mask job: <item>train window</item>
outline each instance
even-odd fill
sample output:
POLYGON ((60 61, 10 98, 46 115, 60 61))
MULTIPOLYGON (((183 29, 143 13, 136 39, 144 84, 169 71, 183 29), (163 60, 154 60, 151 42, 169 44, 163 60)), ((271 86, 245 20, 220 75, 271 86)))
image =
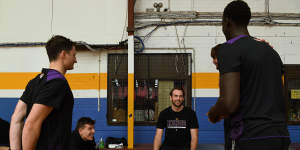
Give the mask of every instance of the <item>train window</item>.
MULTIPOLYGON (((170 90, 174 87, 182 87, 185 91, 185 106, 191 106, 191 74, 189 66, 190 54, 183 53, 185 54, 135 54, 135 82, 134 109, 135 109, 134 116, 136 125, 155 125, 160 111, 170 106, 171 104, 169 97, 170 90)), ((108 108, 107 118, 110 125, 127 125, 127 92, 128 94, 127 85, 127 55, 123 54, 108 54, 108 108)))

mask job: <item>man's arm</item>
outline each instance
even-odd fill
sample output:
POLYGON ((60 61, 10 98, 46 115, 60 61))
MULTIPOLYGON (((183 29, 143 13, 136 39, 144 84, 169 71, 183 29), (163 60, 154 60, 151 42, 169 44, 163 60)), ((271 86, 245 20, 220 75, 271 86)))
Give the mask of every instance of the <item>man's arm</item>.
POLYGON ((26 102, 25 104, 22 100, 19 100, 17 104, 14 112, 11 118, 10 128, 9 132, 10 146, 11 150, 21 150, 22 143, 21 141, 22 135, 22 131, 24 124, 24 119, 26 115, 27 106, 26 102))
POLYGON ((196 150, 197 149, 198 141, 198 129, 190 129, 191 137, 191 150, 196 150))
POLYGON ((154 139, 153 150, 159 150, 161 145, 161 141, 163 133, 163 129, 158 128, 157 127, 156 132, 154 139))
POLYGON ((219 121, 224 118, 228 117, 228 116, 236 111, 239 105, 240 99, 240 73, 238 72, 228 72, 230 73, 225 73, 221 75, 220 76, 220 96, 218 100, 214 106, 210 108, 209 112, 208 113, 208 118, 210 122, 215 123, 219 121))
POLYGON ((40 133, 41 127, 43 122, 53 109, 53 107, 51 107, 41 104, 34 104, 26 120, 23 131, 22 140, 23 150, 31 150, 35 149, 40 133))

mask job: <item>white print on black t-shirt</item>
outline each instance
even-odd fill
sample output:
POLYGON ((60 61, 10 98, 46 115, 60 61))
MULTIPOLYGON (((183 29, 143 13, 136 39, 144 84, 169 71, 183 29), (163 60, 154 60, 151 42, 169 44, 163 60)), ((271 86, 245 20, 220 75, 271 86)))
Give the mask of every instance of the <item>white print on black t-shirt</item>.
POLYGON ((167 120, 167 128, 186 128, 186 120, 167 120))

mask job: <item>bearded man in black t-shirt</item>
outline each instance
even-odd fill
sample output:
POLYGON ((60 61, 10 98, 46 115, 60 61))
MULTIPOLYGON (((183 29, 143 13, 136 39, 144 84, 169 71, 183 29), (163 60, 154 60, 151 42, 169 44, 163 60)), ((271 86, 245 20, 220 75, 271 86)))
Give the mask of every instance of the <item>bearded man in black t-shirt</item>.
POLYGON ((46 48, 50 63, 50 69, 42 69, 41 73, 38 75, 28 83, 24 92, 17 104, 11 119, 10 134, 10 145, 12 150, 58 150, 68 150, 70 135, 71 137, 72 115, 74 100, 73 95, 65 76, 64 76, 67 70, 71 70, 76 62, 76 56, 75 43, 68 39, 62 36, 54 36, 46 43, 46 48), (24 119, 26 116, 26 121, 24 125, 24 119))
POLYGON ((173 88, 170 93, 170 98, 172 105, 160 112, 160 114, 157 122, 156 133, 154 140, 154 150, 196 150, 198 142, 198 123, 195 111, 190 108, 184 107, 184 90, 180 88, 173 88), (162 135, 165 128, 165 138, 163 144, 161 144, 162 135))
POLYGON ((285 104, 283 94, 283 85, 282 81, 283 65, 279 55, 273 48, 266 43, 258 41, 251 37, 247 29, 251 16, 250 9, 245 1, 235 0, 227 5, 224 10, 222 22, 223 32, 226 38, 227 42, 218 49, 217 57, 220 76, 220 96, 217 102, 208 112, 209 121, 215 123, 226 117, 230 120, 230 137, 232 141, 232 148, 235 150, 287 150, 290 142, 289 134, 287 128, 285 104))

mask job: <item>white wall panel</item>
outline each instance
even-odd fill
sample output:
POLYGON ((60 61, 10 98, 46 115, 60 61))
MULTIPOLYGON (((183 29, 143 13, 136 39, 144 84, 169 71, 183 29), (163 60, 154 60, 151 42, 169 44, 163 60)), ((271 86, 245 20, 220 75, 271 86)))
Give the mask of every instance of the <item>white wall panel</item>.
MULTIPOLYGON (((177 26, 177 31, 179 38, 180 48, 184 48, 184 44, 186 48, 192 48, 195 50, 196 60, 195 58, 196 67, 194 72, 216 72, 215 66, 211 63, 210 52, 211 48, 217 44, 222 43, 226 40, 222 34, 221 26, 187 26, 189 27, 183 26, 177 26), (184 34, 185 28, 187 32, 184 34)), ((179 48, 179 46, 175 28, 173 25, 169 27, 163 27, 153 33, 151 37, 145 42, 145 47, 166 48, 166 47, 179 48)), ((151 31, 140 31, 140 33, 144 35, 151 31)))
POLYGON ((42 42, 47 41, 51 34, 50 30, 51 28, 51 9, 50 4, 51 4, 49 0, 45 1, 46 0, 28 0, 24 1, 14 0, 0 0, 0 43, 9 42, 42 42))
MULTIPOLYGON (((233 0, 220 0, 216 1, 210 0, 195 0, 195 10, 201 12, 223 12, 223 11, 227 4, 228 4, 233 0)), ((251 9, 252 12, 263 12, 264 10, 264 0, 245 0, 251 9)))
MULTIPOLYGON (((153 5, 156 2, 162 2, 163 4, 163 8, 162 6, 161 11, 165 9, 166 8, 170 8, 171 11, 188 11, 209 12, 223 12, 223 11, 227 4, 231 2, 233 0, 220 0, 216 1, 210 0, 139 0, 138 2, 137 0, 135 7, 135 11, 140 12, 145 12, 147 8, 154 8, 153 5)), ((251 9, 252 12, 264 12, 265 7, 264 5, 265 1, 263 0, 246 0, 246 1, 251 9)))
POLYGON ((71 0, 28 0, 24 1, 14 0, 0 0, 0 22, 1 26, 0 31, 0 43, 11 42, 45 42, 54 34, 58 34, 66 36, 75 41, 84 41, 90 44, 117 44, 120 42, 126 21, 127 9, 127 1, 123 0, 86 0, 82 1, 78 0, 77 1, 71 0))
POLYGON ((299 60, 300 56, 299 54, 286 54, 285 57, 285 64, 300 64, 300 58, 299 60))
POLYGON ((98 52, 84 51, 81 51, 77 52, 77 62, 74 66, 74 68, 73 70, 69 70, 68 73, 98 73, 100 68, 99 67, 99 54, 98 52))
MULTIPOLYGON (((222 32, 221 26, 189 26, 186 28, 186 26, 176 26, 180 45, 181 49, 184 47, 183 40, 186 48, 191 48, 195 49, 195 56, 196 70, 193 72, 216 72, 215 66, 211 62, 210 54, 211 48, 217 44, 225 42, 225 38, 222 32), (184 34, 185 28, 187 32, 184 34)), ((300 50, 299 52, 300 44, 300 27, 289 27, 279 26, 275 27, 257 26, 249 26, 250 35, 260 38, 264 39, 270 43, 279 54, 281 56, 284 63, 294 63, 298 62, 297 56, 300 58, 300 50)), ((150 37, 145 41, 145 47, 158 48, 179 48, 179 46, 175 28, 174 26, 160 28, 152 33, 150 37)), ((144 36, 154 28, 148 28, 150 29, 140 30, 137 35, 144 36)))
POLYGON ((3 97, 8 98, 20 98, 22 95, 24 91, 23 89, 21 90, 5 90, 1 89, 0 92, 0 97, 3 98, 3 97))
POLYGON ((179 0, 170 0, 170 10, 173 11, 193 11, 193 0, 183 0, 185 1, 179 0))
POLYGON ((99 98, 99 94, 100 94, 100 98, 106 98, 107 96, 107 90, 99 90, 101 91, 97 90, 72 90, 73 94, 75 98, 99 98))
MULTIPOLYGON (((222 33, 220 26, 188 26, 185 37, 183 38, 185 26, 177 26, 180 47, 184 48, 183 40, 186 48, 192 48, 195 50, 196 60, 196 68, 195 72, 216 72, 214 65, 211 64, 210 52, 211 48, 217 44, 225 42, 225 39, 222 33)), ((299 27, 265 27, 261 26, 257 27, 251 26, 249 28, 251 35, 264 39, 270 43, 280 55, 284 57, 284 63, 298 62, 297 56, 300 58, 299 46, 300 48, 300 32, 299 27)), ((0 48, 0 60, 1 58, 0 69, 1 72, 39 72, 42 67, 48 67, 48 58, 44 47, 32 47, 30 48, 0 48)), ((81 51, 77 53, 78 64, 76 64, 74 70, 68 72, 72 73, 95 73, 100 72, 104 73, 107 72, 107 53, 126 53, 126 50, 112 51, 100 51, 95 52, 87 51, 81 51), (99 57, 100 59, 100 69, 99 66, 99 57)), ((154 32, 150 38, 145 41, 145 48, 179 48, 178 42, 174 26, 160 28, 154 32)), ((148 33, 150 29, 146 30, 142 30, 136 35, 142 36, 148 33)))
POLYGON ((123 30, 126 23, 127 5, 127 1, 123 0, 89 0, 87 1, 61 0, 59 1, 55 1, 54 6, 54 11, 53 30, 54 34, 60 34, 65 35, 73 40, 78 41, 85 41, 91 44, 118 44, 121 39, 123 30))
MULTIPOLYGON (((99 91, 100 93, 100 98, 107 98, 107 90, 99 90, 101 91, 95 90, 72 90, 73 94, 75 98, 98 98, 99 96, 99 91)), ((192 93, 193 95, 193 97, 215 97, 219 95, 219 89, 193 89, 192 93)), ((0 92, 0 97, 15 98, 19 98, 23 94, 24 90, 5 90, 1 89, 0 92)))
POLYGON ((300 1, 298 0, 270 0, 270 12, 283 13, 300 13, 300 1))
POLYGON ((107 73, 107 69, 108 63, 107 65, 108 59, 107 51, 101 51, 100 55, 99 53, 100 57, 100 61, 99 59, 100 63, 100 73, 107 73))
MULTIPOLYGON (((180 37, 186 36, 187 37, 214 37, 219 36, 223 37, 222 28, 221 26, 194 26, 188 25, 190 26, 183 25, 178 26, 177 24, 176 29, 175 30, 175 26, 161 27, 155 31, 150 35, 153 37, 162 37, 177 36, 178 33, 179 38, 180 37), (177 33, 176 35, 176 30, 177 28, 177 33), (187 31, 186 32, 186 33, 183 32, 187 31)), ((148 29, 140 30, 136 34, 140 36, 144 36, 151 32, 153 28, 146 28, 148 29)))
POLYGON ((137 0, 135 4, 135 11, 138 12, 145 12, 147 8, 152 8, 154 9, 153 5, 155 2, 158 3, 160 2, 163 3, 163 7, 160 9, 163 10, 164 8, 168 8, 168 0, 137 0))
POLYGON ((144 43, 146 48, 150 48, 148 47, 155 48, 164 48, 173 47, 171 48, 178 47, 176 48, 180 47, 178 45, 177 39, 174 37, 151 37, 151 40, 144 41, 146 42, 144 43))
MULTIPOLYGON (((28 48, 0 48, 0 72, 37 72, 41 71, 41 68, 48 68, 49 66, 49 61, 44 47, 32 47, 28 48)), ((68 73, 98 73, 99 71, 99 52, 80 51, 78 52, 77 53, 77 59, 78 63, 75 64, 73 70, 68 71, 68 73)), ((105 64, 107 58, 102 58, 102 60, 105 64)), ((108 66, 102 65, 102 67, 106 68, 108 66)))
POLYGON ((300 27, 294 27, 274 26, 249 26, 248 28, 251 35, 256 36, 260 36, 269 37, 267 36, 276 37, 287 37, 300 36, 300 27))
POLYGON ((219 89, 193 89, 192 94, 193 92, 193 97, 218 97, 219 95, 219 89))
MULTIPOLYGON (((100 98, 107 98, 107 90, 76 90, 72 90, 74 98, 98 98, 100 93, 100 98)), ((0 96, 1 98, 5 97, 6 98, 20 98, 22 95, 24 91, 23 89, 21 90, 5 90, 1 89, 0 92, 0 96)))
POLYGON ((49 63, 45 48, 41 47, 31 47, 29 48, 0 48, 0 72, 38 72, 42 70, 40 69, 44 67, 48 67, 49 63))

